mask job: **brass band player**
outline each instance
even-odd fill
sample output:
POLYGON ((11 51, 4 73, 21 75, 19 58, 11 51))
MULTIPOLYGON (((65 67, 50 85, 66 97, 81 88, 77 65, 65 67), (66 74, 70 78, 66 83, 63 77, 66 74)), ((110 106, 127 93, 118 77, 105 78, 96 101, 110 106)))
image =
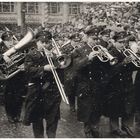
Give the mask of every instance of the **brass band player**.
MULTIPOLYGON (((51 50, 52 48, 52 41, 51 43, 52 36, 50 32, 46 31, 41 31, 37 34, 35 42, 33 42, 30 50, 25 59, 25 69, 27 74, 28 80, 28 89, 27 98, 25 102, 25 109, 24 124, 29 126, 32 122, 34 137, 39 138, 45 137, 44 136, 44 128, 43 119, 47 120, 46 121, 46 133, 49 138, 54 138, 56 135, 56 131, 58 123, 58 121, 60 118, 60 107, 61 97, 57 86, 52 73, 51 68, 45 55, 43 52, 43 50, 42 46, 45 46, 47 50, 51 50)), ((52 67, 53 69, 56 67, 52 67)), ((63 77, 62 74, 61 77, 63 77)))
MULTIPOLYGON (((21 121, 21 113, 23 101, 25 99, 22 97, 26 95, 26 80, 24 71, 22 71, 13 77, 9 79, 5 80, 5 77, 1 78, 1 80, 4 80, 5 89, 4 93, 5 105, 5 109, 8 120, 11 123, 16 123, 21 121)), ((1 53, 3 58, 3 55, 3 53, 9 50, 12 45, 13 48, 13 44, 9 43, 12 42, 12 34, 11 34, 7 31, 8 32, 4 32, 1 37, 2 41, 1 45, 2 49, 1 53)), ((2 58, 2 63, 3 61, 3 59, 2 58)))

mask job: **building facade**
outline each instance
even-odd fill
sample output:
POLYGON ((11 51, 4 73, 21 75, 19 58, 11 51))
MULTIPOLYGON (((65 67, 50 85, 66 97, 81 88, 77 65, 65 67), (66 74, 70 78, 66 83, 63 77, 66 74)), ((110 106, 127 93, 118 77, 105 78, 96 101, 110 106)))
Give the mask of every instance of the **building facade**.
MULTIPOLYGON (((28 24, 36 24, 55 23, 64 23, 70 20, 73 16, 78 15, 83 9, 84 11, 84 4, 80 2, 73 2, 75 3, 69 2, 24 2, 22 8, 25 12, 25 23, 28 24)), ((18 11, 19 5, 21 3, 15 2, 0 2, 0 24, 18 24, 18 19, 19 19, 18 15, 19 9, 18 11)))

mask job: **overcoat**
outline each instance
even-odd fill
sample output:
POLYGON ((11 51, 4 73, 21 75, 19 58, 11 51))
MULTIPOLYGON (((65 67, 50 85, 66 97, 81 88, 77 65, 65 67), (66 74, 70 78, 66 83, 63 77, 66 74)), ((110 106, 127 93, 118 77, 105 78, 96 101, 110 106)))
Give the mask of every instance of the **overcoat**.
MULTIPOLYGON (((30 125, 30 123, 35 122, 39 120, 44 118, 48 120, 49 121, 54 121, 54 119, 58 118, 59 120, 60 116, 60 107, 61 97, 58 90, 56 83, 53 76, 52 72, 45 72, 43 66, 49 63, 43 53, 39 52, 35 46, 30 49, 25 59, 25 68, 28 79, 28 90, 27 97, 25 103, 25 107, 24 124, 26 125, 30 125)), ((62 76, 61 76, 62 78, 64 77, 62 76)))
POLYGON ((116 56, 118 60, 119 61, 117 66, 115 66, 112 70, 107 73, 107 75, 110 75, 110 79, 108 79, 108 81, 105 87, 104 88, 104 92, 102 92, 103 96, 103 114, 109 117, 120 117, 125 116, 125 117, 134 113, 135 107, 135 99, 134 88, 132 80, 132 72, 137 68, 131 63, 130 63, 126 65, 123 64, 123 61, 125 57, 120 53, 120 55, 117 54, 119 53, 113 52, 116 56))

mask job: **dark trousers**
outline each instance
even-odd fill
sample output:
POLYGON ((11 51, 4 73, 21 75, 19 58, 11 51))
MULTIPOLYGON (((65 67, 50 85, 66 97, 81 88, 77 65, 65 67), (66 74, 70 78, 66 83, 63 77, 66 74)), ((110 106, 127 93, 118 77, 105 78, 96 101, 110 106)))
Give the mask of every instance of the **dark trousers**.
POLYGON ((110 121, 110 127, 111 131, 116 131, 114 130, 120 129, 119 122, 119 118, 117 117, 112 118, 111 116, 110 121))
POLYGON ((5 95, 5 109, 7 116, 7 117, 11 117, 12 119, 17 118, 19 119, 21 114, 22 106, 23 102, 23 98, 19 95, 17 95, 17 93, 10 91, 12 92, 6 92, 5 95))
POLYGON ((118 117, 110 118, 110 124, 111 132, 114 132, 119 130, 122 131, 123 134, 123 130, 125 132, 127 137, 134 137, 134 134, 132 128, 133 128, 134 116, 135 115, 132 115, 128 117, 121 117, 120 122, 119 124, 119 118, 118 117))
POLYGON ((73 93, 69 95, 68 94, 69 105, 70 103, 70 108, 75 108, 76 104, 76 97, 74 93, 73 93))
MULTIPOLYGON (((46 121, 46 134, 48 137, 49 138, 55 138, 56 136, 56 132, 59 118, 56 117, 53 122, 51 121, 49 121, 45 119, 46 121)), ((40 120, 32 124, 34 137, 37 138, 44 138, 44 126, 43 119, 40 120)))
POLYGON ((86 137, 89 138, 99 138, 100 137, 99 130, 99 124, 101 115, 97 113, 93 113, 92 115, 91 113, 91 116, 87 122, 84 122, 84 132, 86 137))

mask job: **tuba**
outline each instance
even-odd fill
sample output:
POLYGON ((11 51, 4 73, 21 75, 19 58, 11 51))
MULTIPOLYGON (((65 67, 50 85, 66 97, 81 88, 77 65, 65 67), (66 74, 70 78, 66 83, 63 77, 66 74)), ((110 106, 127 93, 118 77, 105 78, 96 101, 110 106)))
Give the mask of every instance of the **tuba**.
POLYGON ((4 53, 3 54, 3 60, 1 64, 0 65, 0 69, 3 75, 5 80, 7 80, 7 79, 11 78, 21 71, 24 71, 24 66, 23 62, 24 64, 25 54, 25 49, 28 49, 24 46, 27 44, 33 39, 34 35, 33 30, 30 28, 29 28, 27 33, 24 37, 24 38, 20 40, 17 44, 8 50, 4 53), (24 51, 21 51, 22 50, 24 51))
POLYGON ((136 67, 140 67, 140 57, 136 55, 138 54, 134 53, 131 49, 128 49, 124 48, 123 53, 126 57, 131 57, 132 58, 132 62, 136 67))
POLYGON ((96 45, 92 47, 90 44, 87 44, 91 47, 89 48, 92 48, 92 51, 97 52, 96 55, 99 59, 101 62, 108 62, 109 60, 110 64, 110 65, 114 65, 118 63, 118 59, 117 58, 112 56, 108 51, 107 49, 100 45, 96 45))

